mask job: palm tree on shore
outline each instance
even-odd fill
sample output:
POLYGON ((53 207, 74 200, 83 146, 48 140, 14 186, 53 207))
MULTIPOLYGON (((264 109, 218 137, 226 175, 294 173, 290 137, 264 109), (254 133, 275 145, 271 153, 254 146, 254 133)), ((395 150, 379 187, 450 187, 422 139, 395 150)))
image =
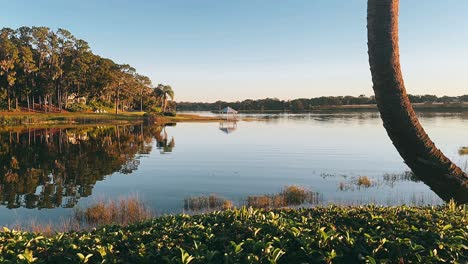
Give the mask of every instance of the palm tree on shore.
POLYGON ((169 98, 172 100, 174 99, 174 92, 171 86, 169 85, 158 84, 158 85, 155 89, 155 91, 156 95, 162 99, 162 111, 165 112, 166 112, 167 104, 167 102, 169 98))
POLYGON ((435 145, 428 136, 419 122, 407 95, 401 71, 399 58, 398 31, 399 0, 368 0, 367 18, 368 38, 368 55, 376 101, 387 133, 401 156, 414 173, 444 200, 454 199, 457 203, 468 203, 468 178, 467 174, 447 158, 435 145))

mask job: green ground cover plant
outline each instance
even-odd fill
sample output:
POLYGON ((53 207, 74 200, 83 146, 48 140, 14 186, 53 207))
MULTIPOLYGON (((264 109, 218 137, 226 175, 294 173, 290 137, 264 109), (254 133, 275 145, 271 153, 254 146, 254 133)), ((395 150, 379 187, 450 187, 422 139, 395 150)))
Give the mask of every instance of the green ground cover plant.
POLYGON ((425 207, 409 207, 405 206, 391 207, 365 206, 355 207, 333 206, 302 209, 286 209, 258 210, 250 208, 244 208, 191 216, 185 214, 165 216, 127 226, 106 226, 88 231, 61 233, 51 236, 5 229, 0 235, 0 263, 185 263, 466 263, 468 259, 468 218, 466 208, 451 204, 447 206, 425 207))

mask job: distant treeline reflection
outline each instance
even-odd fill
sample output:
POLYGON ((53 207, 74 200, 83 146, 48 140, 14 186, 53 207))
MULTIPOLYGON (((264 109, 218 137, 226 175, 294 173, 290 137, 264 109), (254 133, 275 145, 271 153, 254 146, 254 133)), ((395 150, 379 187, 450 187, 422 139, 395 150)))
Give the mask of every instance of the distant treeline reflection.
POLYGON ((106 176, 116 172, 128 174, 139 168, 139 156, 151 153, 153 139, 156 140, 158 149, 163 153, 172 151, 175 144, 173 138, 169 139, 164 127, 160 126, 126 125, 128 126, 110 126, 63 128, 32 128, 19 131, 8 131, 0 132, 0 203, 9 208, 38 208, 73 207, 81 197, 86 197, 91 195, 93 187, 97 181, 104 180, 106 176))

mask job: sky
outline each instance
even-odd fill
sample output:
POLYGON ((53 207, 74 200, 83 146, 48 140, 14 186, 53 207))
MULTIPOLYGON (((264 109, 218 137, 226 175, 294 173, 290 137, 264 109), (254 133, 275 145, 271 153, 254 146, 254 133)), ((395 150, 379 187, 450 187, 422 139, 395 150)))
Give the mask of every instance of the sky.
MULTIPOLYGON (((52 0, 0 0, 2 11, 0 23, 3 27, 38 26, 67 29, 76 37, 87 41, 94 53, 111 59, 118 63, 127 63, 136 68, 139 73, 149 76, 155 84, 161 83, 171 85, 175 91, 176 101, 199 101, 212 102, 218 100, 233 101, 246 99, 275 98, 283 99, 306 98, 325 96, 373 94, 367 55, 366 0, 151 0, 84 0, 74 1, 52 0)), ((412 94, 459 95, 468 93, 468 17, 468 0, 400 0, 400 50, 402 67, 407 91, 412 94)))

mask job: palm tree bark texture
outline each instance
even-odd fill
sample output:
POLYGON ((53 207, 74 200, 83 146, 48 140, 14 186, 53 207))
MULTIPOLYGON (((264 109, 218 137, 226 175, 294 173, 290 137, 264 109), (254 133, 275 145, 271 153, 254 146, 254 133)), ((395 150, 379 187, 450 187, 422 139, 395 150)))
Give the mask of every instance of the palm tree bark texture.
POLYGON ((435 145, 421 126, 407 95, 401 71, 399 53, 398 17, 399 13, 399 0, 368 0, 367 18, 369 63, 372 76, 373 87, 379 111, 385 128, 391 140, 406 164, 410 167, 417 177, 426 184, 443 199, 447 201, 453 199, 458 203, 468 203, 468 178, 467 174, 446 157, 435 145))

